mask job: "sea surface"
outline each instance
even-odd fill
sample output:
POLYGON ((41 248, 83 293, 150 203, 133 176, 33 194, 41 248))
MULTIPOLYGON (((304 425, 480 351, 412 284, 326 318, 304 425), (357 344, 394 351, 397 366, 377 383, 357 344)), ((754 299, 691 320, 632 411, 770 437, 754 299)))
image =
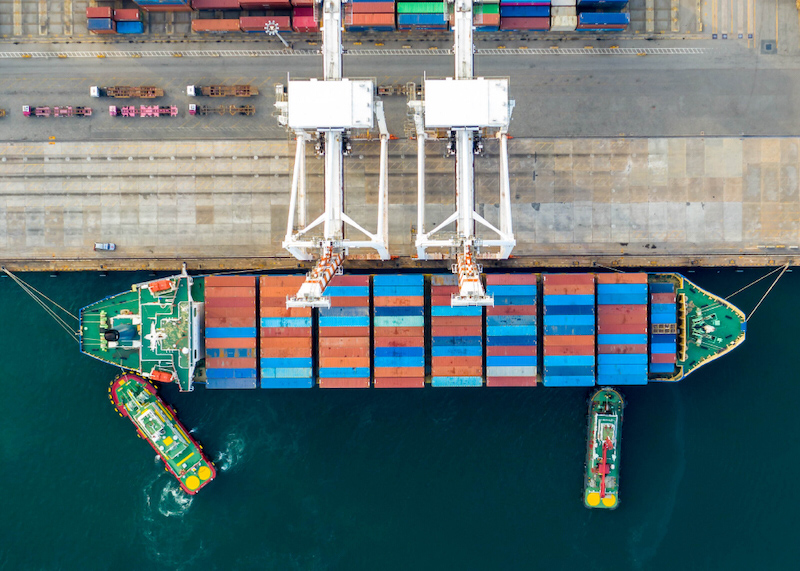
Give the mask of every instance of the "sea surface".
MULTIPOLYGON (((745 345, 677 384, 628 388, 622 441, 621 504, 615 512, 589 511, 582 501, 587 389, 501 389, 206 391, 202 386, 185 395, 166 385, 161 392, 218 465, 218 478, 193 498, 183 494, 127 420, 119 418, 106 393, 118 370, 80 354, 76 343, 8 277, 0 281, 0 569, 9 570, 210 570, 611 569, 791 569, 800 561, 800 392, 797 368, 800 339, 800 271, 784 276, 749 323, 745 345)), ((62 273, 54 278, 45 273, 20 276, 71 311, 151 277, 145 273, 62 273)), ((686 275, 714 293, 727 296, 766 271, 704 270, 686 275)), ((769 285, 769 278, 732 299, 748 314, 769 285)))

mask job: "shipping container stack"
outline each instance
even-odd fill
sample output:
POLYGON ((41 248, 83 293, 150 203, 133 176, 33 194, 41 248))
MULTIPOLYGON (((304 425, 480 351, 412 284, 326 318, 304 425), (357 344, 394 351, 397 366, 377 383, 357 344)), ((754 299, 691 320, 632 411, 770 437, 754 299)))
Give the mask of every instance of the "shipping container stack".
POLYGON ((458 277, 453 274, 431 276, 431 363, 432 387, 451 386, 483 386, 483 330, 482 307, 451 307, 451 295, 458 292, 458 277))
POLYGON ((374 387, 379 388, 420 388, 425 386, 424 275, 374 275, 373 281, 374 387))
POLYGON ((147 12, 190 12, 192 9, 190 0, 134 0, 134 3, 141 9, 147 12))
MULTIPOLYGON (((500 18, 500 0, 490 0, 481 2, 476 1, 473 5, 473 24, 475 32, 495 32, 499 30, 500 18)), ((449 19, 450 27, 453 28, 455 19, 454 10, 454 4, 449 4, 449 19)))
POLYGON ((397 1, 397 26, 398 30, 408 31, 413 30, 423 30, 446 31, 449 29, 449 17, 447 4, 440 1, 438 2, 422 1, 413 0, 415 1, 397 1))
POLYGON ((294 31, 304 33, 313 33, 319 31, 319 22, 315 19, 314 8, 314 0, 291 0, 292 8, 292 25, 294 31))
POLYGON ((243 32, 256 33, 265 33, 267 25, 274 22, 278 26, 278 30, 281 34, 292 33, 292 26, 291 22, 292 6, 290 0, 246 1, 248 0, 239 0, 239 4, 242 10, 255 11, 255 10, 267 12, 262 16, 242 16, 239 18, 240 24, 240 28, 243 32))
POLYGON ((192 0, 191 3, 192 8, 197 11, 236 11, 241 10, 239 0, 192 0))
POLYGON ((344 28, 350 32, 387 32, 396 30, 395 19, 395 1, 353 0, 344 5, 344 28))
POLYGON ((241 32, 239 19, 215 19, 193 19, 191 26, 192 31, 198 33, 225 34, 223 33, 237 32, 241 32))
POLYGON ((494 307, 486 307, 486 373, 487 387, 535 386, 537 382, 537 276, 533 274, 507 274, 503 275, 489 274, 486 278, 486 292, 494 295, 494 307))
POLYGON ((546 31, 550 29, 550 0, 500 0, 500 30, 517 31, 546 31))
POLYGON ((597 383, 603 385, 645 385, 648 379, 647 326, 647 304, 648 296, 647 273, 628 274, 624 273, 597 274, 597 383))
POLYGON ((624 31, 630 23, 630 14, 622 11, 626 6, 628 0, 577 0, 577 9, 578 13, 577 30, 592 32, 615 32, 624 31))
POLYGON ((577 10, 577 0, 551 0, 551 22, 550 31, 555 32, 561 32, 576 31, 578 21, 577 10))
POLYGON ((594 274, 544 274, 543 282, 544 333, 543 337, 544 385, 556 387, 575 386, 593 386, 595 382, 595 280, 594 274))
POLYGON ((259 281, 260 291, 260 368, 261 388, 309 388, 313 387, 312 340, 312 320, 310 308, 286 308, 286 296, 294 295, 304 281, 304 276, 261 276, 259 281))
POLYGON ((87 21, 87 28, 89 32, 96 34, 113 34, 117 32, 117 25, 112 16, 112 9, 109 7, 87 7, 86 11, 87 21))
POLYGON ((675 371, 677 348, 677 309, 675 288, 674 283, 656 282, 650 284, 650 320, 651 326, 650 349, 651 356, 650 361, 650 373, 661 374, 669 375, 675 371))
POLYGON ((318 345, 319 353, 319 379, 318 383, 321 388, 370 388, 371 373, 370 352, 370 308, 369 275, 338 275, 333 277, 325 291, 325 296, 330 298, 332 307, 319 309, 318 345))
POLYGON ((205 346, 207 389, 218 389, 257 388, 256 352, 256 276, 210 276, 205 279, 205 346))

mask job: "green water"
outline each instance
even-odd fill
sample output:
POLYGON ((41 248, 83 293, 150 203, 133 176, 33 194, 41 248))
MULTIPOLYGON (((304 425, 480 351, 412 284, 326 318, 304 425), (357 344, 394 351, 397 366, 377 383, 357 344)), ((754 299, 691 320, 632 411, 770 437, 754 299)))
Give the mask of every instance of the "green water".
MULTIPOLYGON (((201 387, 188 395, 166 386, 162 392, 218 464, 219 478, 191 499, 183 494, 127 420, 120 419, 106 397, 115 369, 79 354, 76 345, 8 278, 0 280, 0 345, 3 357, 0 385, 0 568, 5 569, 217 569, 599 569, 794 569, 798 559, 800 449, 797 444, 797 366, 800 273, 787 273, 750 323, 746 344, 721 360, 703 368, 680 383, 623 389, 628 401, 623 429, 620 509, 614 512, 589 511, 581 505, 587 391, 582 389, 465 389, 321 391, 206 391, 201 387)), ((25 279, 74 310, 108 294, 120 292, 147 274, 23 275, 25 279)), ((725 296, 764 272, 709 271, 686 275, 708 290, 725 296)), ((747 312, 754 306, 769 280, 733 299, 747 312)))

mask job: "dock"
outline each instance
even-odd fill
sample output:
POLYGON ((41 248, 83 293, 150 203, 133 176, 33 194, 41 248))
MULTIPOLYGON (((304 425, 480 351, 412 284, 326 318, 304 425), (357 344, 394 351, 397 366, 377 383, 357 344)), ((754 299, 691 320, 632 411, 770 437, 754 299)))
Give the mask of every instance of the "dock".
MULTIPOLYGON (((148 141, 0 143, 0 259, 11 270, 176 270, 184 260, 190 269, 293 269, 306 267, 283 251, 294 148, 290 141, 148 141), (116 242, 116 252, 93 252, 95 242, 116 242)), ((587 267, 762 266, 797 263, 800 244, 799 138, 671 138, 513 139, 509 144, 513 219, 517 242, 513 259, 502 262, 503 267, 587 267)), ((416 262, 412 245, 416 211, 416 142, 399 139, 390 143, 389 183, 391 260, 384 267, 435 268, 444 262, 416 262)), ((377 199, 378 143, 354 141, 352 155, 345 160, 346 202, 359 223, 368 224, 377 199)), ((445 142, 427 143, 427 219, 432 225, 446 215, 453 199, 453 160, 445 157, 445 142)), ((497 176, 496 142, 486 141, 486 157, 476 160, 477 210, 490 221, 496 220, 497 176)), ((308 156, 309 217, 322 200, 322 160, 308 156)), ((347 263, 349 268, 374 267, 375 261, 350 256, 347 263)))

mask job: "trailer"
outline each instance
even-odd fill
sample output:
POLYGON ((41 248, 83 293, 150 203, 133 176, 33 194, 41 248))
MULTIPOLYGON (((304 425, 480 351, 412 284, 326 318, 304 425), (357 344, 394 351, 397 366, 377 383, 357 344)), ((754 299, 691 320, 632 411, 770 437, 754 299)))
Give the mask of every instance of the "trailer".
POLYGON ((90 86, 90 95, 93 97, 132 98, 152 98, 165 96, 163 89, 152 86, 116 86, 106 87, 90 86))
POLYGON ((137 106, 109 106, 109 115, 113 117, 152 117, 169 116, 173 117, 178 115, 178 109, 176 105, 168 106, 161 106, 155 105, 151 106, 143 105, 137 106))
POLYGON ((28 117, 51 117, 51 110, 49 106, 42 106, 22 105, 23 116, 28 117))
POLYGON ((55 106, 53 109, 53 117, 88 117, 92 115, 92 110, 90 107, 78 106, 74 107, 70 106, 55 106))
POLYGON ((219 85, 209 86, 189 85, 187 88, 187 96, 194 96, 225 97, 227 96, 236 97, 249 97, 258 95, 258 89, 249 85, 239 85, 227 86, 219 85))
POLYGON ((239 106, 233 105, 226 106, 222 105, 212 107, 212 106, 189 104, 189 115, 198 115, 203 116, 213 114, 225 115, 227 112, 231 115, 243 115, 248 116, 255 115, 255 107, 251 105, 243 105, 239 106))

